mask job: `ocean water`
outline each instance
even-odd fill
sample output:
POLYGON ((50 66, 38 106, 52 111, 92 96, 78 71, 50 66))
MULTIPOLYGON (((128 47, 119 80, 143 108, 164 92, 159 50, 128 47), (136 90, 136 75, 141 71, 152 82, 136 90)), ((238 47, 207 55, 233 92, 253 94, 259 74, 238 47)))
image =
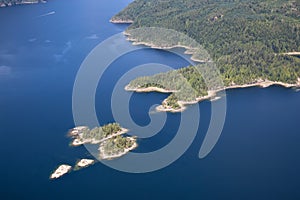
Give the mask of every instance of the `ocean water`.
MULTIPOLYGON (((108 19, 128 4, 130 0, 114 2, 107 0, 75 0, 71 2, 66 0, 51 0, 46 4, 41 4, 0 9, 0 164, 0 199, 166 199, 300 199, 299 187, 300 183, 300 135, 299 112, 300 92, 290 89, 274 86, 266 89, 258 88, 227 90, 227 111, 225 124, 221 137, 212 152, 204 159, 199 159, 198 154, 209 123, 211 105, 209 101, 190 106, 187 111, 195 109, 199 106, 201 114, 200 127, 194 142, 181 158, 166 168, 146 174, 133 174, 117 171, 99 163, 85 169, 68 174, 57 180, 49 180, 50 173, 61 163, 74 164, 79 158, 90 157, 89 152, 83 147, 74 148, 69 146, 70 140, 66 136, 68 130, 74 126, 72 111, 72 92, 76 74, 81 64, 90 51, 102 41, 113 35, 124 31, 127 25, 117 25, 109 23, 108 19)), ((144 49, 121 57, 112 64, 99 83, 96 96, 96 109, 100 125, 114 121, 110 107, 111 90, 116 82, 122 75, 135 66, 146 63, 155 62, 162 63, 177 68, 187 65, 186 61, 168 52, 150 49, 144 49)), ((143 94, 133 94, 130 106, 131 115, 137 124, 144 126, 150 122, 148 111, 152 105, 161 103, 168 95, 155 93, 143 94)), ((178 126, 180 114, 168 114, 167 122, 161 133, 149 139, 140 139, 137 152, 148 152, 161 148, 173 138, 178 126)))

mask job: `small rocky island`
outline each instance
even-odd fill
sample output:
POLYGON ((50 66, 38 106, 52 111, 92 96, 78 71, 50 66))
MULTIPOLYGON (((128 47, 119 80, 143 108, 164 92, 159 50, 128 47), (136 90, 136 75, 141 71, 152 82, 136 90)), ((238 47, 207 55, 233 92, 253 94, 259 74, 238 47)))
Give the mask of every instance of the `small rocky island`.
MULTIPOLYGON (((99 159, 111 160, 123 156, 138 146, 136 141, 136 137, 124 136, 128 131, 127 129, 123 128, 117 123, 111 123, 100 127, 96 127, 91 130, 86 126, 79 126, 74 128, 69 131, 68 136, 72 138, 73 140, 70 145, 76 147, 85 144, 90 144, 99 145, 99 159)), ((69 165, 63 164, 58 167, 50 176, 50 179, 56 179, 64 175, 69 172, 73 168, 69 165)), ((91 159, 81 159, 74 165, 74 170, 78 170, 89 166, 95 163, 95 160, 91 159)))
MULTIPOLYGON (((66 164, 62 164, 50 175, 50 179, 57 179, 66 174, 72 170, 72 166, 66 164)), ((83 168, 87 167, 95 163, 95 160, 91 159, 80 159, 75 165, 73 169, 74 171, 79 170, 83 168)))
POLYGON ((98 144, 99 146, 98 151, 99 149, 99 159, 112 159, 120 157, 124 155, 137 147, 136 137, 122 136, 128 132, 128 129, 122 128, 118 123, 111 123, 100 127, 96 127, 91 130, 87 126, 82 126, 76 127, 69 131, 69 136, 74 139, 71 143, 71 146, 79 146, 85 144, 98 144))
POLYGON ((96 162, 92 159, 82 159, 78 161, 75 166, 74 170, 79 170, 79 169, 87 167, 95 163, 96 162))
POLYGON ((50 179, 56 179, 60 177, 69 172, 72 168, 70 165, 62 164, 64 165, 61 165, 51 174, 50 179))

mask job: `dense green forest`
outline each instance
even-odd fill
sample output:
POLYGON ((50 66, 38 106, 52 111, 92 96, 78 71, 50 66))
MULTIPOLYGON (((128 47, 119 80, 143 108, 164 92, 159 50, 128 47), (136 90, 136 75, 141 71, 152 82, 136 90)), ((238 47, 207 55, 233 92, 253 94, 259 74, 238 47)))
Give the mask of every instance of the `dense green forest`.
POLYGON ((96 127, 91 130, 87 129, 82 132, 82 136, 81 136, 83 140, 91 139, 100 140, 101 140, 110 136, 111 135, 116 133, 122 130, 122 127, 117 123, 111 123, 106 125, 105 125, 101 127, 96 127))
MULTIPOLYGON (((300 52, 300 1, 266 0, 187 0, 137 0, 112 18, 116 20, 130 20, 134 21, 128 29, 128 33, 136 28, 145 27, 159 27, 172 29, 187 35, 203 46, 207 51, 219 70, 224 85, 253 83, 259 79, 289 83, 296 83, 299 76, 300 78, 300 61, 299 57, 286 55, 283 53, 292 52, 300 52)), ((137 41, 145 41, 147 33, 141 32, 132 36, 137 41)), ((161 42, 159 36, 151 36, 152 43, 157 43, 161 46, 169 46, 161 42)), ((194 89, 202 94, 204 86, 200 86, 194 89)), ((171 79, 164 75, 165 83, 171 79)), ((201 81, 193 84, 198 85, 202 84, 201 81)), ((170 72, 165 75, 173 75, 170 72)), ((158 80, 157 76, 153 78, 158 80)), ((159 80, 160 85, 162 80, 159 80)))
POLYGON ((189 66, 191 67, 186 67, 178 70, 174 70, 152 76, 140 77, 130 82, 129 88, 139 88, 156 87, 171 91, 176 91, 171 94, 167 99, 168 106, 171 106, 172 108, 179 109, 180 107, 177 102, 178 100, 185 101, 194 101, 198 97, 207 95, 207 91, 208 89, 201 74, 199 72, 194 66, 189 66))
POLYGON ((124 152, 126 149, 131 148, 135 145, 136 141, 136 139, 128 137, 127 137, 118 136, 114 138, 114 139, 106 141, 102 146, 104 151, 105 155, 110 156, 117 155, 124 152))

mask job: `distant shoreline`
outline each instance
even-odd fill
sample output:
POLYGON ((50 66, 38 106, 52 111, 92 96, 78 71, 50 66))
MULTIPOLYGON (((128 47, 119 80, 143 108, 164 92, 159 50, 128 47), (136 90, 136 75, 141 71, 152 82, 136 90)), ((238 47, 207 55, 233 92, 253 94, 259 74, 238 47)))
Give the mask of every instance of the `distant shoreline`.
POLYGON ((34 4, 41 3, 45 3, 48 1, 44 0, 42 0, 28 1, 24 0, 20 2, 12 2, 4 3, 0 3, 0 8, 10 7, 16 5, 21 5, 34 4))

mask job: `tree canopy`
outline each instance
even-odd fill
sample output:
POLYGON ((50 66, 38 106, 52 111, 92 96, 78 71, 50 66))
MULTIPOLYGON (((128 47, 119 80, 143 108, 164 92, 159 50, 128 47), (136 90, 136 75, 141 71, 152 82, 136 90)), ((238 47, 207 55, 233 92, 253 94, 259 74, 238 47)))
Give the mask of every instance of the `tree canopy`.
MULTIPOLYGON (((187 35, 201 45, 202 45, 216 65, 220 72, 220 75, 226 87, 232 84, 244 84, 251 83, 261 80, 279 81, 287 83, 296 83, 300 75, 300 58, 296 56, 287 55, 288 52, 300 52, 300 2, 295 0, 179 0, 135 0, 122 11, 113 17, 114 20, 129 20, 133 22, 126 32, 129 33, 136 28, 145 27, 160 27, 174 30, 187 35)), ((168 47, 168 40, 162 43, 160 34, 150 36, 147 32, 139 32, 128 37, 138 42, 144 41, 148 39, 147 43, 157 44, 168 47)), ((171 71, 167 73, 153 76, 148 82, 154 80, 159 84, 174 89, 181 81, 177 79, 173 79, 174 75, 171 71)), ((198 93, 205 94, 205 89, 201 75, 196 73, 187 79, 198 93)), ((180 71, 185 78, 193 68, 188 68, 180 71)), ((131 83, 133 85, 141 81, 141 78, 131 83)))

